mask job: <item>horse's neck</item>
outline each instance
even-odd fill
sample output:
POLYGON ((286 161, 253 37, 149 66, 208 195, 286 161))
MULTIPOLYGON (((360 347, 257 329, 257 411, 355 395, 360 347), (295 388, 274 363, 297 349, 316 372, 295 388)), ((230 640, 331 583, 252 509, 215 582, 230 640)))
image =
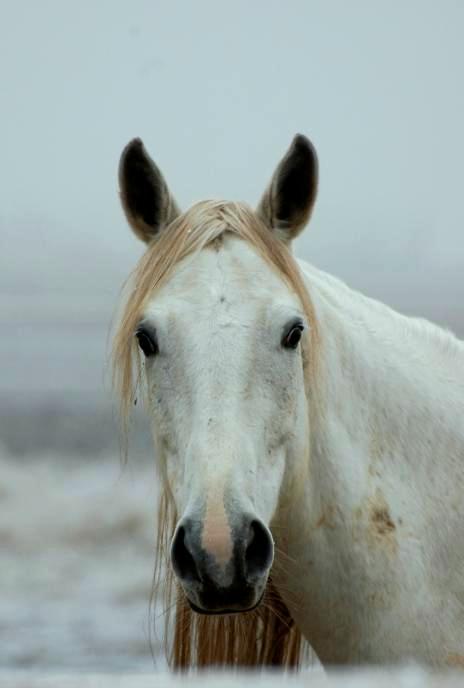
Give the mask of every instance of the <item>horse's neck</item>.
POLYGON ((324 662, 393 662, 412 655, 425 661, 443 662, 443 647, 463 647, 462 595, 463 518, 464 408, 464 344, 433 325, 398 315, 386 307, 352 291, 334 279, 302 264, 320 330, 320 349, 310 395, 310 443, 308 479, 299 481, 302 491, 292 490, 291 509, 285 512, 286 528, 276 529, 277 546, 286 551, 274 579, 300 629, 324 662), (318 405, 311 397, 318 394, 318 405))
POLYGON ((318 467, 328 475, 340 475, 348 490, 352 487, 354 502, 365 492, 372 491, 374 483, 388 475, 393 481, 414 472, 417 481, 429 479, 431 470, 436 475, 453 473, 453 466, 463 459, 464 443, 464 345, 450 334, 427 322, 402 316, 383 305, 351 290, 337 280, 302 263, 309 291, 313 299, 321 333, 320 370, 315 372, 320 378, 323 399, 321 417, 311 429, 313 449, 327 465, 318 467))

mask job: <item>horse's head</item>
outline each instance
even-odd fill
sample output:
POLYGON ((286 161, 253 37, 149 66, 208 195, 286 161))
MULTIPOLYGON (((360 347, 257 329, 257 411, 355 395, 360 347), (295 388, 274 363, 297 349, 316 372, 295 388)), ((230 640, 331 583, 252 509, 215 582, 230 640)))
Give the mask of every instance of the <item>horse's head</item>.
POLYGON ((288 246, 308 220, 316 194, 317 162, 313 146, 299 135, 279 165, 256 212, 241 204, 208 201, 200 203, 181 215, 159 171, 138 139, 131 142, 123 152, 119 169, 123 208, 135 233, 149 245, 135 273, 116 341, 116 363, 127 402, 129 382, 137 377, 132 368, 135 359, 144 369, 157 459, 164 485, 173 500, 178 519, 171 545, 171 561, 176 574, 193 609, 207 614, 249 610, 260 603, 275 553, 270 527, 287 482, 295 473, 294 468, 308 453, 308 408, 306 374, 314 338, 311 304, 288 246))

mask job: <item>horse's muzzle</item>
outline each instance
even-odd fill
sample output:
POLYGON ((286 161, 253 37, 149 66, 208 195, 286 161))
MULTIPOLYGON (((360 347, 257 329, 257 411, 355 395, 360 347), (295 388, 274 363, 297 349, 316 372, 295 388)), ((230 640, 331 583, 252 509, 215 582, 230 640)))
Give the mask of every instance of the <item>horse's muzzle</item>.
POLYGON ((198 613, 211 614, 225 614, 249 611, 257 607, 263 596, 268 575, 273 559, 274 548, 272 537, 268 528, 257 518, 244 518, 240 529, 234 529, 232 554, 227 562, 218 562, 212 553, 203 547, 201 538, 202 522, 191 519, 183 519, 178 525, 171 545, 171 557, 173 568, 183 588, 192 609, 198 613))

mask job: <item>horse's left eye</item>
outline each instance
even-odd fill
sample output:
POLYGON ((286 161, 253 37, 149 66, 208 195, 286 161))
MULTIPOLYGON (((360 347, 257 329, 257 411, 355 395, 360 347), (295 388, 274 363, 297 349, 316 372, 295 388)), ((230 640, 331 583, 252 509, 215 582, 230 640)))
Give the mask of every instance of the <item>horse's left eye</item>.
POLYGON ((155 355, 158 351, 158 346, 155 334, 144 329, 140 328, 140 329, 136 331, 135 335, 137 338, 139 346, 146 358, 155 355))
POLYGON ((282 340, 282 347, 290 349, 296 349, 300 341, 304 327, 302 323, 298 323, 293 325, 289 331, 285 334, 282 340))

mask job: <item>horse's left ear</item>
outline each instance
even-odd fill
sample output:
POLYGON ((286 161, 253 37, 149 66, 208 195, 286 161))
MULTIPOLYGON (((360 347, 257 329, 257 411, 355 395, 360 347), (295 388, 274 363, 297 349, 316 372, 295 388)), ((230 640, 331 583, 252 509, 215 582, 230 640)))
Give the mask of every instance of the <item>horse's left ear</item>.
POLYGON ((141 140, 137 138, 129 142, 122 153, 119 166, 119 182, 122 205, 127 218, 135 234, 143 241, 147 243, 166 226, 172 222, 180 213, 177 205, 169 190, 162 173, 148 154, 141 140))
POLYGON ((311 142, 303 135, 297 134, 286 154, 279 164, 272 178, 269 186, 263 196, 257 210, 258 214, 270 228, 274 230, 283 241, 288 243, 300 233, 308 221, 317 195, 318 175, 318 163, 316 151, 311 142))

